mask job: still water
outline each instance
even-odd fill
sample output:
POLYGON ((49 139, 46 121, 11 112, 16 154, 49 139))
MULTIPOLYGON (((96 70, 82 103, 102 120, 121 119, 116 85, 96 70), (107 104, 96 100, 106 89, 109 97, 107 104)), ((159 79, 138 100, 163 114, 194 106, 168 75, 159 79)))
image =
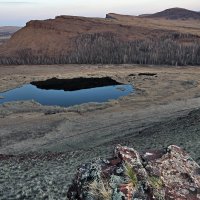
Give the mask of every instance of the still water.
POLYGON ((0 94, 1 98, 0 100, 0 104, 7 102, 25 100, 33 100, 43 105, 51 105, 66 106, 64 107, 71 106, 91 102, 105 102, 112 99, 118 99, 119 97, 126 96, 131 93, 134 92, 134 88, 130 85, 124 85, 117 82, 111 79, 100 78, 99 79, 93 79, 93 83, 90 78, 88 85, 88 79, 84 78, 74 79, 66 79, 68 80, 60 79, 54 79, 56 78, 38 82, 33 82, 30 84, 23 85, 22 87, 17 88, 1 93, 0 94))

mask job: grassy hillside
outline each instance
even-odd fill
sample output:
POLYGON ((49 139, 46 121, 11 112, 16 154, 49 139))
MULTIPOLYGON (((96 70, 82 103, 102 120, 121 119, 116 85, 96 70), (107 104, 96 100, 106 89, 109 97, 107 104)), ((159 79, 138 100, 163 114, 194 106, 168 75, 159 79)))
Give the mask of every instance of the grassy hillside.
POLYGON ((200 19, 200 13, 198 12, 185 9, 181 8, 170 8, 172 9, 167 9, 163 11, 150 15, 145 16, 151 18, 162 18, 175 20, 178 19, 184 19, 182 20, 189 19, 200 19))
MULTIPOLYGON (((172 20, 161 17, 152 18, 123 15, 108 13, 105 19, 99 18, 91 18, 68 16, 59 16, 54 19, 42 20, 37 20, 28 22, 25 27, 15 33, 7 43, 0 46, 0 64, 54 64, 77 63, 129 63, 171 65, 200 65, 200 20, 190 18, 186 20, 178 19, 172 20)), ((191 12, 186 10, 186 13, 191 12)))

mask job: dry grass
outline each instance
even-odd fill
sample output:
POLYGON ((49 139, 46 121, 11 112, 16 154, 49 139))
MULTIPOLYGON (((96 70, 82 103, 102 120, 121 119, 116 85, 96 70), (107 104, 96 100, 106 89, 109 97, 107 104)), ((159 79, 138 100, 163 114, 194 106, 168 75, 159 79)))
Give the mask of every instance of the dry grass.
POLYGON ((133 187, 137 187, 138 183, 138 181, 136 173, 130 164, 126 163, 124 164, 125 174, 125 175, 129 177, 127 178, 129 178, 131 183, 133 187))
POLYGON ((108 182, 104 181, 102 179, 99 181, 94 180, 92 183, 90 183, 88 187, 90 195, 97 199, 102 200, 111 200, 112 198, 112 191, 111 187, 110 187, 108 182))
POLYGON ((158 189, 159 190, 163 188, 163 182, 159 177, 151 176, 149 178, 150 185, 155 189, 158 189))
POLYGON ((161 18, 159 19, 142 18, 138 17, 123 15, 113 14, 109 14, 112 16, 116 19, 117 19, 119 24, 123 24, 125 25, 141 27, 151 29, 158 29, 178 31, 178 32, 191 34, 198 35, 200 36, 200 20, 195 20, 191 19, 187 20, 169 20, 161 18))
POLYGON ((162 179, 159 177, 154 176, 150 176, 149 179, 150 184, 154 191, 154 196, 157 197, 155 198, 159 200, 163 200, 165 199, 162 193, 162 190, 164 185, 162 179))

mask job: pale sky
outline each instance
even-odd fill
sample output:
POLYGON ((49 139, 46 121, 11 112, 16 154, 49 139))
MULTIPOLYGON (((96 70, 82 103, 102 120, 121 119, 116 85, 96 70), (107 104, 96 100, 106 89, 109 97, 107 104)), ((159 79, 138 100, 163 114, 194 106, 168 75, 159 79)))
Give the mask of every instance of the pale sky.
POLYGON ((112 12, 121 14, 136 15, 141 14, 152 13, 160 11, 169 8, 175 7, 179 7, 193 10, 200 11, 200 0, 165 0, 167 1, 159 0, 89 0, 85 1, 81 0, 0 0, 0 26, 13 25, 24 26, 27 21, 34 19, 42 19, 53 18, 59 15, 74 15, 78 16, 99 17, 105 17, 106 13, 112 12))

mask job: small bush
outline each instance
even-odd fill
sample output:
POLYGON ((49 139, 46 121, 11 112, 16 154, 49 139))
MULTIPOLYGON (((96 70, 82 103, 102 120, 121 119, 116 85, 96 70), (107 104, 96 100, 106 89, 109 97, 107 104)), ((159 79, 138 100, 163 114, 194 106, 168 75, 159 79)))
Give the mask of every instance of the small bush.
POLYGON ((112 191, 111 187, 110 187, 108 182, 106 182, 101 179, 102 180, 96 181, 98 180, 95 180, 91 183, 90 183, 88 187, 89 193, 91 196, 99 200, 111 200, 112 198, 112 191))

